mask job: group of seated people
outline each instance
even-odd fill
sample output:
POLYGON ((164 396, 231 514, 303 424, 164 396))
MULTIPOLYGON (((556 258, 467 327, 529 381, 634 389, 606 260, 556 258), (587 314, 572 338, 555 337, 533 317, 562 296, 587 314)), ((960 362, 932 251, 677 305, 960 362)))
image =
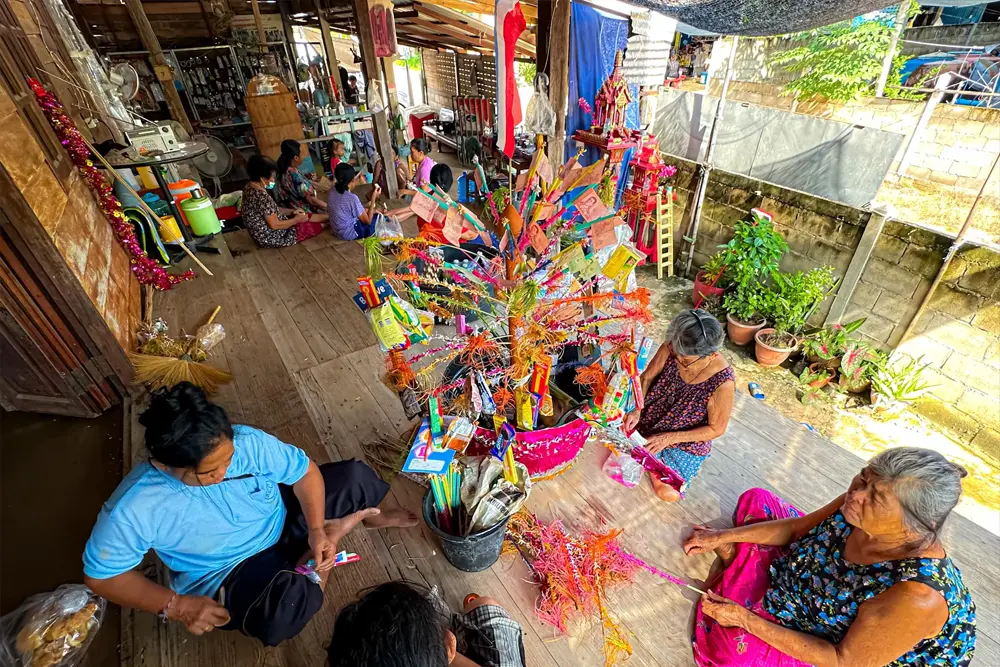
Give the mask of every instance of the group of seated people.
MULTIPOLYGON (((367 238, 375 233, 376 207, 388 176, 381 160, 375 165, 372 188, 365 203, 355 192, 367 179, 344 156, 344 143, 335 139, 332 161, 333 183, 325 200, 317 194, 316 181, 298 170, 302 163, 301 144, 293 139, 281 143, 281 154, 276 163, 262 154, 249 158, 247 169, 249 181, 243 192, 241 211, 245 227, 258 246, 264 248, 286 247, 318 235, 328 226, 336 238, 346 240, 367 238)), ((397 158, 394 172, 400 197, 406 198, 415 194, 415 189, 433 187, 449 196, 455 179, 451 166, 436 163, 429 155, 430 148, 425 138, 410 141, 410 160, 415 167, 412 179, 406 165, 397 158)), ((448 243, 443 234, 444 220, 418 220, 418 235, 432 242, 448 243)), ((474 229, 466 221, 461 232, 461 241, 465 243, 493 245, 495 240, 488 232, 474 229)), ((407 205, 382 212, 403 221, 414 215, 407 205)))
MULTIPOLYGON (((156 393, 141 418, 149 460, 135 467, 103 507, 83 555, 87 586, 113 603, 157 613, 199 635, 217 629, 236 630, 272 646, 298 634, 321 607, 340 540, 356 526, 409 528, 417 525, 417 515, 386 502, 389 487, 364 463, 354 460, 317 465, 302 450, 260 430, 236 424, 197 387, 186 383, 156 393), (170 570, 169 588, 147 579, 136 569, 151 549, 170 570), (311 560, 318 578, 311 578, 295 568, 311 560)), ((817 510, 805 513, 764 489, 751 489, 739 497, 729 529, 693 525, 682 545, 685 555, 714 554, 716 558, 697 608, 693 636, 694 659, 701 667, 785 667, 866 665, 966 667, 975 647, 975 604, 940 540, 943 525, 959 500, 965 470, 933 450, 899 446, 878 454, 861 469, 844 493, 817 510)), ((397 664, 425 667, 523 667, 524 656, 520 625, 492 599, 469 597, 455 617, 428 591, 400 582, 390 582, 371 590, 339 612, 329 649, 330 667, 378 667, 397 664)), ((732 403, 732 369, 720 358, 721 324, 707 312, 694 310, 679 314, 641 380, 649 398, 643 410, 625 421, 649 439, 649 449, 691 481, 708 456, 712 439, 724 433, 732 403)), ((653 491, 666 501, 677 501, 677 491, 661 483, 653 491)), ((332 576, 351 577, 349 568, 332 576)))

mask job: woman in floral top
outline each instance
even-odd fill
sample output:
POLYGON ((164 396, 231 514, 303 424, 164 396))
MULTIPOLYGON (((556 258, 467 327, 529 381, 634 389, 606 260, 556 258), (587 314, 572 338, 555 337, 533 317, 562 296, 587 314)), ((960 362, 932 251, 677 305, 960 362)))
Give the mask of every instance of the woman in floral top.
POLYGON ((824 507, 806 516, 766 490, 753 489, 740 496, 732 530, 713 530, 698 525, 684 543, 686 555, 716 552, 716 573, 697 611, 693 654, 699 666, 838 667, 846 665, 965 667, 971 662, 975 645, 975 606, 956 566, 947 556, 938 536, 944 523, 958 501, 965 470, 932 450, 902 447, 879 453, 854 479, 848 491, 824 507))
MULTIPOLYGON (((648 441, 646 448, 685 480, 685 487, 697 474, 710 453, 713 439, 722 435, 727 428, 735 397, 734 371, 720 350, 725 336, 721 323, 707 311, 695 309, 680 312, 670 323, 665 342, 660 347, 641 376, 642 393, 645 398, 643 407, 626 415, 623 426, 626 432, 636 429, 648 441)), ((664 501, 675 502, 681 498, 681 493, 652 475, 651 479, 655 495, 664 501)))
POLYGON ((327 208, 327 203, 317 195, 314 184, 299 172, 299 167, 303 160, 301 156, 301 144, 297 141, 288 138, 281 143, 281 154, 277 160, 276 199, 281 206, 295 210, 299 209, 316 213, 315 219, 320 219, 327 208))
POLYGON ((250 181, 243 192, 240 208, 244 225, 259 247, 266 248, 287 247, 317 235, 327 226, 326 216, 319 217, 300 210, 290 215, 280 210, 271 193, 275 186, 276 164, 266 156, 254 155, 248 161, 247 170, 250 181))

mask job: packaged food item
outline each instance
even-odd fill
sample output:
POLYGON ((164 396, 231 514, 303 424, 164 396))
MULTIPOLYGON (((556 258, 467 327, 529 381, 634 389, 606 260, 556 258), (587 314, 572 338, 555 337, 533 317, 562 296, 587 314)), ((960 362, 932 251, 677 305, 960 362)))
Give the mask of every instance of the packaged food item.
POLYGON ((106 601, 92 593, 84 584, 63 585, 54 591, 30 597, 15 610, 0 619, 0 664, 21 667, 73 667, 79 664, 100 625, 106 606, 106 601))

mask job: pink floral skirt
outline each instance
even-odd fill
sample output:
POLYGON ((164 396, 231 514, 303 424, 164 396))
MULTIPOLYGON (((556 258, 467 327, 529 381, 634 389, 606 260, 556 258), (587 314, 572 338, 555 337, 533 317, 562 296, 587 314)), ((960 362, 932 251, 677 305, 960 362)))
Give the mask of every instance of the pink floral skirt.
MULTIPOLYGON (((700 602, 696 614, 693 651, 696 663, 702 667, 807 667, 807 664, 778 651, 765 642, 739 628, 724 628, 704 614, 700 602)), ((745 543, 736 544, 736 558, 723 572, 721 577, 711 590, 744 606, 763 618, 773 621, 773 617, 762 608, 762 600, 770 584, 769 569, 773 561, 783 554, 784 548, 745 543)), ((735 527, 760 522, 802 516, 798 510, 771 492, 755 487, 743 493, 739 498, 733 521, 735 527)))

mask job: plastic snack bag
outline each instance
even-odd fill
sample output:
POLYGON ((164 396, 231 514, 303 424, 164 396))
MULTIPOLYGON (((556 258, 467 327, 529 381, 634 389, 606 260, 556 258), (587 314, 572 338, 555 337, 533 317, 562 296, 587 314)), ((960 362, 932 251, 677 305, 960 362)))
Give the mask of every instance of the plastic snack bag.
POLYGON ((36 595, 29 598, 14 611, 0 618, 0 664, 21 667, 73 667, 80 663, 102 620, 107 602, 93 593, 83 584, 62 585, 53 592, 36 595))
POLYGON ((606 460, 602 468, 605 473, 612 479, 629 488, 634 488, 640 482, 642 474, 644 470, 641 464, 640 464, 627 454, 619 454, 612 451, 610 455, 606 460))

